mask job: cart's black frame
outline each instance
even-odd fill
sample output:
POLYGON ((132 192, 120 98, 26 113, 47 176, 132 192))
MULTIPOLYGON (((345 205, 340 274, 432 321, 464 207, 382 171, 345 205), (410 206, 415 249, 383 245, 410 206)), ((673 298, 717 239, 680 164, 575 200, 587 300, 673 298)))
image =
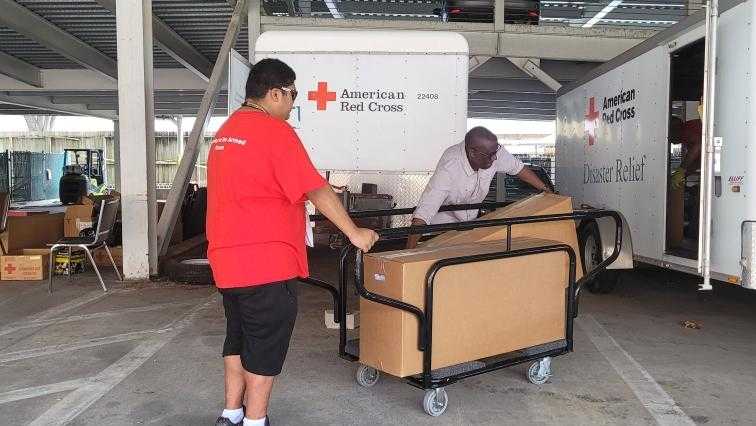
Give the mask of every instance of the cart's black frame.
MULTIPOLYGON (((364 273, 363 252, 351 244, 342 249, 339 258, 339 288, 314 278, 301 279, 306 283, 324 289, 332 295, 334 306, 334 321, 339 324, 339 356, 350 361, 359 361, 359 354, 348 352, 346 319, 347 313, 348 276, 347 259, 354 257, 354 281, 358 294, 365 299, 413 314, 419 321, 418 348, 423 354, 423 373, 405 378, 411 385, 426 390, 441 388, 463 379, 523 363, 566 354, 573 351, 573 326, 578 310, 578 299, 581 286, 595 277, 618 258, 621 251, 623 230, 621 216, 616 211, 593 209, 576 211, 572 213, 473 221, 469 222, 384 229, 376 231, 381 238, 392 239, 404 238, 410 235, 451 231, 464 231, 478 228, 507 226, 506 250, 499 252, 458 257, 439 260, 431 266, 426 277, 424 310, 410 304, 368 291, 363 284, 364 273), (565 340, 531 348, 526 348, 512 356, 505 354, 486 360, 480 367, 446 375, 435 374, 431 367, 433 344, 433 312, 434 280, 440 270, 453 265, 535 255, 555 252, 565 252, 569 260, 568 283, 565 291, 566 321, 565 340), (615 239, 612 254, 576 282, 576 271, 578 258, 573 248, 565 243, 511 250, 512 226, 526 224, 560 221, 574 221, 595 220, 606 217, 612 218, 615 223, 615 239)), ((411 214, 415 208, 352 212, 351 217, 373 217, 411 214)), ((441 207, 446 211, 496 208, 507 203, 485 203, 441 207)), ((311 220, 323 220, 323 216, 313 215, 311 220)))

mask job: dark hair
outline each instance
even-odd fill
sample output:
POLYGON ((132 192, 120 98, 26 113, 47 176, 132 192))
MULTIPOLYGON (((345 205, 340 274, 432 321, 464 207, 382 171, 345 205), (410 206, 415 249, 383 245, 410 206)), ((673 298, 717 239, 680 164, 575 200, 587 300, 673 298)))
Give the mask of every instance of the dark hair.
POLYGON ((292 68, 283 62, 277 59, 269 59, 261 60, 254 64, 250 70, 246 84, 246 98, 255 99, 259 99, 264 98, 269 90, 288 86, 293 84, 296 79, 296 75, 292 68))
POLYGON ((491 141, 498 142, 497 136, 492 132, 486 128, 481 126, 473 128, 469 130, 465 136, 465 144, 468 145, 473 142, 472 141, 480 139, 485 139, 491 141))

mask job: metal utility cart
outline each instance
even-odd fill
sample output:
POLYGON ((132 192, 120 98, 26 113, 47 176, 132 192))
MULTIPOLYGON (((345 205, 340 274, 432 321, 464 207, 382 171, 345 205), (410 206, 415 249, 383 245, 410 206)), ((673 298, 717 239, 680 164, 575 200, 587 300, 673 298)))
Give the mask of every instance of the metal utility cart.
MULTIPOLYGON (((418 319, 418 349, 423 353, 423 370, 421 374, 405 378, 409 384, 426 391, 423 403, 424 412, 432 416, 440 416, 447 408, 449 399, 445 387, 466 378, 516 365, 531 362, 526 374, 529 381, 537 385, 545 384, 552 374, 551 358, 571 352, 573 348, 573 325, 578 309, 578 299, 581 286, 595 277, 619 256, 622 243, 622 221, 618 212, 603 210, 584 210, 571 213, 477 221, 451 224, 418 226, 378 230, 381 239, 402 239, 412 234, 443 232, 452 230, 463 231, 479 228, 504 226, 508 227, 506 250, 499 252, 443 259, 433 264, 426 275, 424 310, 412 305, 367 290, 364 285, 363 253, 351 244, 341 251, 339 259, 339 283, 338 288, 320 280, 312 278, 303 279, 305 283, 327 290, 332 295, 334 303, 334 319, 339 325, 340 338, 338 352, 342 358, 352 361, 359 361, 359 339, 348 340, 346 325, 348 282, 349 275, 353 274, 356 290, 362 298, 410 313, 418 319), (448 367, 432 370, 431 365, 433 349, 433 314, 434 280, 438 272, 444 268, 455 265, 534 255, 554 252, 565 252, 569 259, 568 281, 565 298, 566 327, 564 340, 527 348, 511 353, 448 367), (543 222, 593 220, 610 216, 616 224, 615 242, 612 254, 576 282, 577 255, 571 246, 559 243, 523 249, 511 249, 511 230, 513 226, 543 222), (354 259, 354 270, 347 269, 347 259, 354 259)), ((356 380, 361 386, 369 387, 377 383, 381 372, 371 367, 360 364, 356 371, 356 380)), ((360 217, 406 214, 413 209, 359 212, 360 217)), ((467 210, 473 208, 488 208, 503 205, 499 203, 457 206, 445 206, 444 210, 467 210)))

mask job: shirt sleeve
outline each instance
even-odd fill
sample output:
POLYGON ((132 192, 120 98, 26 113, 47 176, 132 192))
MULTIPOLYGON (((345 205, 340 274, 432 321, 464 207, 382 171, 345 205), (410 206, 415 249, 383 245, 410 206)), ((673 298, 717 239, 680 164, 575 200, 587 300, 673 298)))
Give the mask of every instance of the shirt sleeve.
POLYGON ((275 178, 279 185, 284 196, 293 204, 304 200, 307 192, 323 187, 326 183, 325 179, 320 175, 312 163, 304 147, 295 132, 288 125, 280 131, 280 137, 271 140, 273 155, 273 169, 275 178))
POLYGON ((521 160, 515 157, 510 153, 503 147, 501 147, 497 156, 497 171, 504 172, 509 175, 517 175, 523 169, 524 165, 521 160))
POLYGON ((437 214, 439 209, 449 196, 452 182, 451 176, 445 168, 440 167, 436 169, 419 200, 418 205, 413 215, 413 219, 417 218, 422 220, 427 224, 431 224, 431 219, 437 214))

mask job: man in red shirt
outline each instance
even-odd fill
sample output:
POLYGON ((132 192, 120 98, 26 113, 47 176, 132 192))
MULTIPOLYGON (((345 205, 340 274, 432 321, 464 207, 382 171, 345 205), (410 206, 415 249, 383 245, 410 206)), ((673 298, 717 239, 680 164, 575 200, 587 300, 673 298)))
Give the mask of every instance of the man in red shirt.
POLYGON ((378 238, 373 231, 356 227, 331 188, 314 167, 297 135, 287 122, 296 94, 294 70, 279 60, 265 59, 252 66, 246 86, 246 101, 219 129, 211 145, 208 161, 208 204, 207 219, 208 255, 216 284, 223 296, 227 327, 223 350, 225 373, 225 408, 215 425, 268 425, 267 407, 274 379, 281 372, 297 313, 296 279, 309 276, 305 241, 305 200, 309 199, 327 217, 360 249, 367 252, 378 238), (241 407, 246 400, 246 413, 241 407))

